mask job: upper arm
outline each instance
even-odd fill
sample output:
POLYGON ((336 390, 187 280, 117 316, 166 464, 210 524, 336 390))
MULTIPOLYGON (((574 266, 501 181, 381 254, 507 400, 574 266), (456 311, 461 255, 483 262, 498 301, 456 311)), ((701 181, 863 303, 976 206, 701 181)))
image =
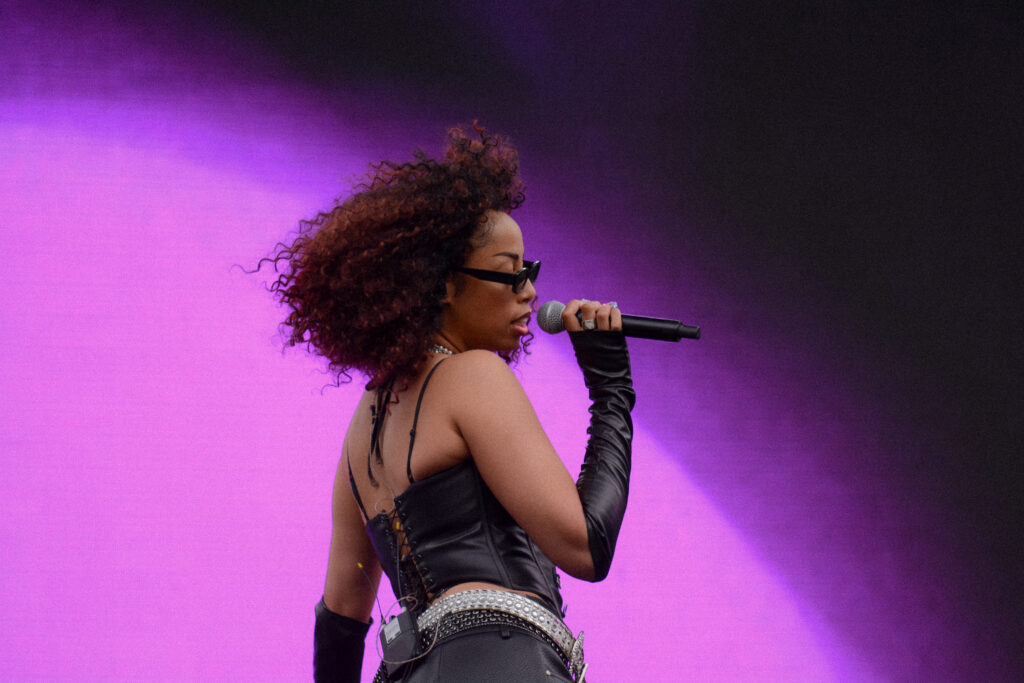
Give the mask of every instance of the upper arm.
POLYGON ((501 504, 555 564, 573 576, 588 578, 594 573, 583 510, 574 481, 552 446, 519 382, 502 360, 493 354, 469 352, 446 374, 454 420, 482 477, 501 504))
POLYGON ((366 532, 364 519, 352 493, 348 480, 346 458, 342 455, 336 473, 332 498, 332 531, 324 595, 325 603, 332 611, 365 622, 370 620, 373 602, 381 574, 381 568, 366 532))

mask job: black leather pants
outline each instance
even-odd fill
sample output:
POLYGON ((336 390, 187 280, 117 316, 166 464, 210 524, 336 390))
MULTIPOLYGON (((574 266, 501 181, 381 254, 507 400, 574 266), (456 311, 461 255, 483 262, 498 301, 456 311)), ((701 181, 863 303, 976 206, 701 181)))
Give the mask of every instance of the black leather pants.
POLYGON ((389 679, 395 683, 476 683, 485 681, 489 683, 572 683, 565 665, 551 646, 538 637, 517 628, 497 626, 481 626, 454 635, 437 644, 422 658, 403 667, 398 676, 389 679))

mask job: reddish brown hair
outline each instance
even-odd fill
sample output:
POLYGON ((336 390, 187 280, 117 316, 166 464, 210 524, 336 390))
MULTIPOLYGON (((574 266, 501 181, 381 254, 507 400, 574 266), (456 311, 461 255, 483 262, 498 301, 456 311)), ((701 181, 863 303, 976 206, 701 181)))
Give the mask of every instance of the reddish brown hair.
MULTIPOLYGON (((417 149, 411 163, 384 162, 374 166, 354 194, 329 211, 300 222, 299 233, 291 244, 280 243, 274 255, 259 262, 285 266, 269 289, 290 310, 282 326, 288 347, 302 344, 326 358, 339 383, 352 380, 348 371, 355 369, 368 376, 368 389, 391 382, 405 383, 417 374, 440 327, 447 276, 464 262, 489 210, 512 211, 524 201, 516 150, 499 136, 489 136, 475 122, 469 134, 461 127, 450 129, 444 159, 438 162, 417 149)), ((511 363, 526 345, 503 355, 511 363)))

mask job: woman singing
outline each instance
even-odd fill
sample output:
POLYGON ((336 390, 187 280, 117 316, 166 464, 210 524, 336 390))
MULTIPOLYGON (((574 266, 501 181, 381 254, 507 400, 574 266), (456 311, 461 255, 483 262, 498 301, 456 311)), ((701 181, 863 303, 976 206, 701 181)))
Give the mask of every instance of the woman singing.
POLYGON ((317 681, 358 681, 375 592, 383 569, 403 613, 379 626, 383 660, 375 681, 582 681, 585 672, 581 640, 565 626, 556 568, 587 581, 601 581, 608 572, 627 500, 634 396, 620 314, 615 304, 575 299, 561 314, 592 400, 590 435, 582 470, 575 483, 553 448, 509 365, 526 350, 540 262, 527 260, 522 233, 510 214, 523 200, 516 152, 508 143, 474 126, 470 132, 452 129, 443 161, 418 153, 412 163, 381 162, 356 194, 305 225, 298 237, 275 256, 288 265, 271 288, 288 308, 289 345, 308 343, 341 379, 355 369, 369 380, 348 427, 334 485, 332 535, 324 596, 316 608, 314 670, 317 681))

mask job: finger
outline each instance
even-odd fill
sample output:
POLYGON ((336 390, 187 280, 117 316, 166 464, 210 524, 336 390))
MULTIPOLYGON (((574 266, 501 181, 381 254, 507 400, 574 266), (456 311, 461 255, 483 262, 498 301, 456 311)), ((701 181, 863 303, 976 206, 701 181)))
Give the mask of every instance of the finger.
POLYGON ((572 332, 579 331, 583 329, 577 316, 581 305, 581 301, 573 299, 567 304, 561 313, 561 317, 565 330, 572 332))
POLYGON ((622 329, 622 315, 620 311, 617 306, 611 309, 610 328, 611 330, 615 330, 617 331, 622 329))
POLYGON ((597 312, 601 305, 599 301, 594 301, 582 300, 580 311, 580 321, 584 330, 592 330, 597 328, 597 312))
POLYGON ((596 312, 597 328, 601 330, 610 330, 610 318, 612 309, 610 305, 606 304, 600 307, 596 312))

